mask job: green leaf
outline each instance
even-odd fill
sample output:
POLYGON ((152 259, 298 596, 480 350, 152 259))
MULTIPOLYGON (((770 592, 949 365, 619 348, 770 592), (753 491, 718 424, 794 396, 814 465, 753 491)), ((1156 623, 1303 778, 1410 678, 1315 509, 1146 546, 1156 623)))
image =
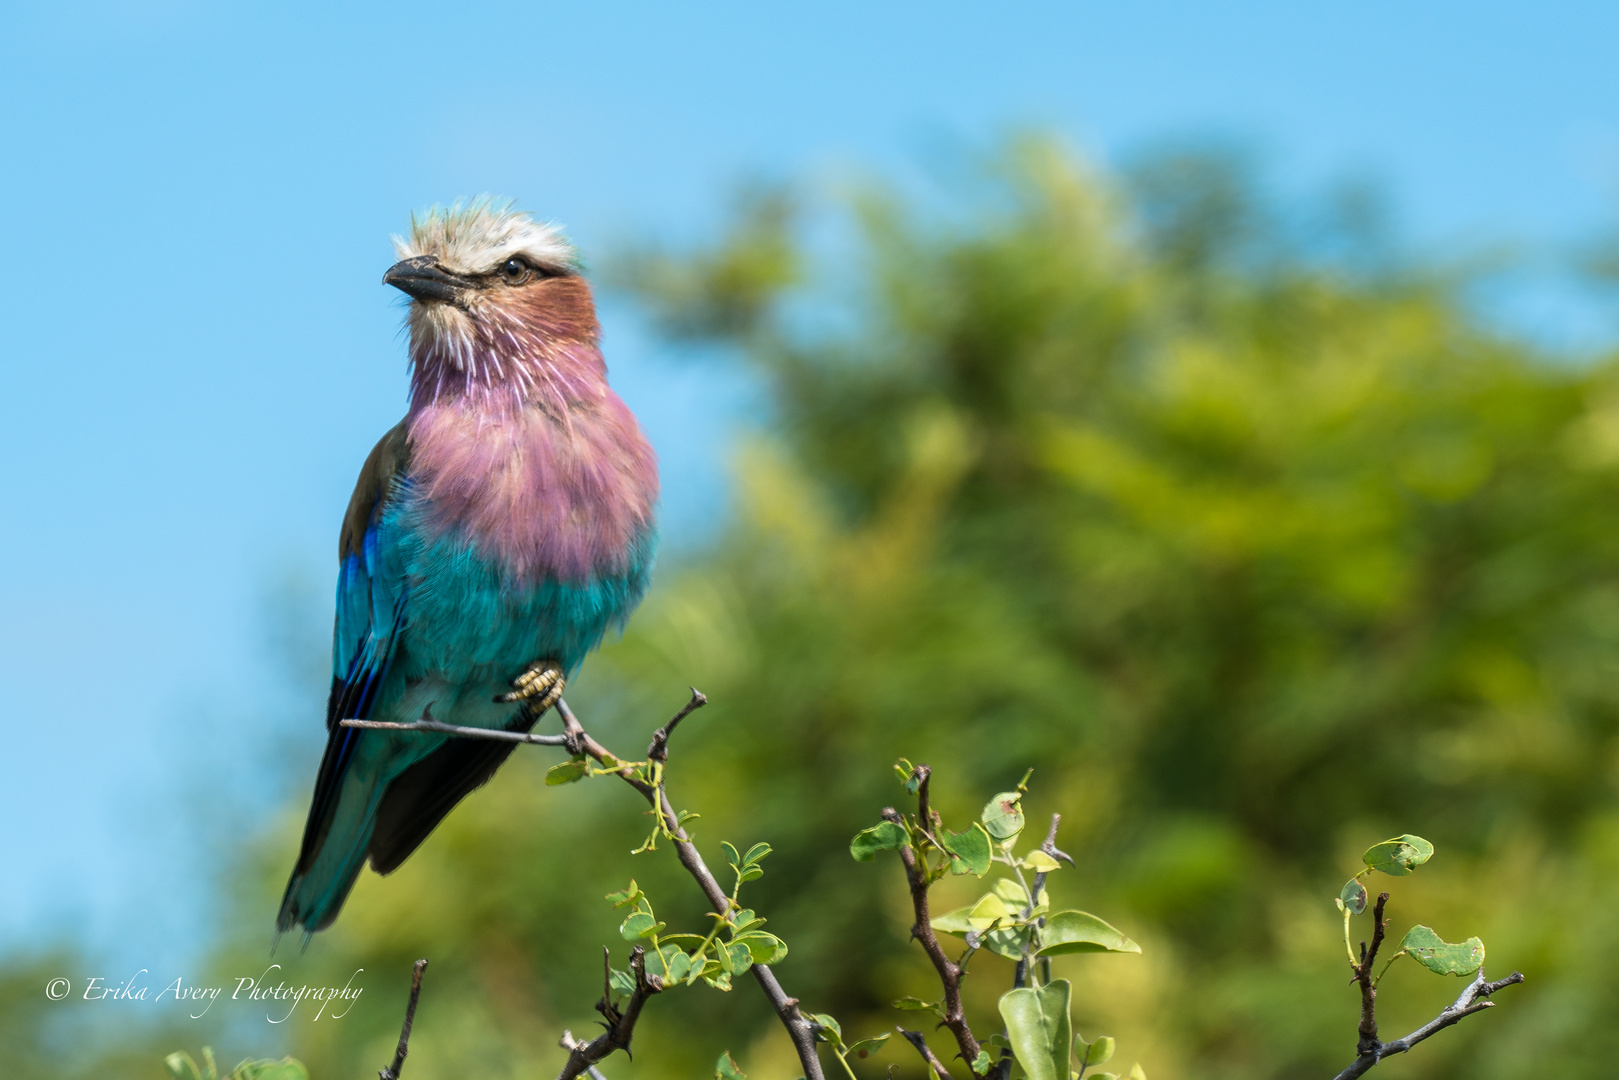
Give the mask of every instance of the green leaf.
POLYGON ((746 1080, 746 1077, 728 1051, 724 1051, 719 1057, 716 1063, 714 1074, 716 1080, 746 1080))
POLYGON ((1128 1080, 1147 1080, 1146 1074, 1139 1062, 1133 1064, 1128 1080))
POLYGON ((958 875, 968 873, 981 878, 990 869, 992 852, 990 838, 983 826, 975 822, 966 830, 960 833, 952 833, 947 830, 941 830, 941 843, 950 857, 951 872, 958 875))
POLYGON ((850 844, 850 853, 856 861, 871 861, 879 851, 897 850, 907 846, 909 839, 907 830, 897 823, 885 821, 879 825, 863 830, 854 837, 850 844))
POLYGON ((1087 1046, 1082 1058, 1082 1064, 1087 1067, 1104 1064, 1113 1056, 1115 1049, 1115 1040, 1111 1037, 1101 1036, 1087 1046))
POLYGON ((1471 976, 1481 968, 1485 959, 1485 946, 1478 937, 1471 937, 1461 944, 1447 943, 1431 929, 1419 924, 1409 930, 1400 946, 1417 961, 1434 973, 1444 975, 1471 976))
POLYGON ((588 762, 581 758, 576 758, 553 766, 546 771, 545 782, 546 786, 558 786, 578 781, 588 775, 589 769, 588 762))
POLYGON ((813 1014, 813 1021, 826 1031, 818 1032, 816 1037, 835 1045, 841 1045, 842 1041, 841 1032, 841 1027, 834 1017, 828 1014, 813 1014), (827 1038, 826 1032, 831 1032, 832 1038, 827 1038))
POLYGON ((1339 896, 1339 900, 1344 909, 1355 915, 1363 913, 1367 905, 1368 894, 1364 886, 1358 878, 1351 878, 1344 886, 1339 896))
POLYGON ((971 908, 960 908, 929 921, 935 931, 964 935, 969 930, 984 931, 997 922, 1007 920, 1012 914, 998 896, 991 892, 980 898, 971 908))
MULTIPOLYGON (((999 793, 985 805, 981 815, 982 822, 989 835, 998 841, 1006 841, 1015 837, 1024 828, 1025 820, 1020 805, 1021 791, 999 793)), ((1066 1076, 1060 1080, 1067 1080, 1066 1076)))
POLYGON ((621 936, 628 941, 634 941, 640 938, 652 936, 666 924, 657 922, 652 914, 644 911, 635 911, 630 914, 620 926, 621 936))
POLYGON ((743 859, 745 865, 756 864, 767 856, 772 853, 773 849, 769 843, 759 842, 749 848, 743 859))
POLYGON ((1105 1072, 1100 1072, 1096 1073, 1087 1073, 1088 1080, 1117 1080, 1116 1074, 1105 1072))
POLYGON ((1102 919, 1083 911, 1068 910, 1049 915, 1043 934, 1043 947, 1038 950, 1039 957, 1103 951, 1137 953, 1142 952, 1139 945, 1102 919))
POLYGON ((729 864, 734 869, 740 869, 742 860, 737 848, 728 842, 722 841, 721 846, 729 864))
POLYGON ((983 948, 1014 961, 1021 959, 1025 947, 1029 942, 1034 931, 1032 927, 1026 926, 1000 928, 983 933, 979 939, 983 948))
POLYGON ((936 1002, 927 1002, 912 996, 904 996, 892 1002, 892 1008, 909 1011, 924 1011, 937 1009, 940 1003, 936 1002))
POLYGON ((1033 849, 1022 858, 1021 864, 1023 868, 1040 873, 1049 873, 1060 869, 1061 865, 1056 859, 1040 849, 1033 849))
POLYGON ((1364 853, 1363 860, 1368 868, 1393 876, 1404 876, 1410 874, 1414 868, 1427 862, 1434 853, 1434 846, 1428 841, 1415 835, 1405 834, 1373 846, 1364 853))
POLYGON ((714 988, 723 992, 728 992, 732 989, 731 978, 729 974, 722 973, 716 976, 705 976, 706 981, 714 988))
POLYGON ((164 1058, 164 1064, 173 1080, 201 1080, 201 1074, 195 1062, 187 1052, 177 1051, 164 1058))
POLYGON ((991 1064, 991 1057, 987 1049, 982 1048, 970 1067, 975 1076, 982 1076, 986 1075, 991 1064))
POLYGON ((692 962, 690 971, 685 981, 686 986, 694 986, 702 977, 712 977, 720 974, 720 968, 717 960, 705 957, 700 959, 694 957, 692 962))
POLYGON ((723 946, 719 952, 724 958, 721 962, 723 967, 731 974, 738 975, 744 974, 754 963, 753 954, 746 942, 733 942, 723 946))
POLYGON ((645 895, 638 887, 634 879, 631 879, 628 887, 624 891, 607 894, 605 898, 616 908, 636 903, 645 895))
POLYGON ((750 953, 754 963, 768 965, 778 963, 788 955, 788 947, 782 940, 769 933, 758 931, 753 931, 737 936, 734 940, 745 945, 750 953))
POLYGON ((310 1080, 307 1068, 299 1061, 290 1057, 286 1057, 278 1061, 269 1059, 255 1060, 244 1060, 237 1065, 230 1075, 230 1080, 310 1080))
POLYGON ((627 996, 634 992, 635 984, 632 973, 626 970, 610 969, 609 976, 610 986, 613 992, 627 996))
POLYGON ((1015 1057, 1030 1080, 1069 1080, 1070 1067, 1071 1025, 1069 1013, 1070 985, 1067 980, 1055 980, 1039 988, 1020 988, 1009 991, 1000 998, 998 1007, 1005 1023, 1015 1057))
POLYGON ((1021 914, 1022 910, 1028 905, 1029 897, 1025 888, 1016 880, 1009 878, 1003 878, 993 883, 992 892, 1002 900, 1009 913, 1021 914))
POLYGON ((878 1035, 858 1041, 848 1046, 848 1052, 863 1059, 880 1050, 892 1035, 888 1031, 878 1035))
POLYGON ((672 984, 684 981, 691 973, 692 964, 690 956, 683 952, 679 952, 668 959, 667 983, 672 984))

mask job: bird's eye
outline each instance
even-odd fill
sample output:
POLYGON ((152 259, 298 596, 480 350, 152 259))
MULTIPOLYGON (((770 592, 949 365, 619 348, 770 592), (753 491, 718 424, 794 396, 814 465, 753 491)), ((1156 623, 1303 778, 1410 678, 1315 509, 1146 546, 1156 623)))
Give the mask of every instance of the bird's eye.
POLYGON ((530 275, 530 267, 522 260, 514 257, 506 261, 499 272, 508 283, 516 285, 525 283, 530 275))

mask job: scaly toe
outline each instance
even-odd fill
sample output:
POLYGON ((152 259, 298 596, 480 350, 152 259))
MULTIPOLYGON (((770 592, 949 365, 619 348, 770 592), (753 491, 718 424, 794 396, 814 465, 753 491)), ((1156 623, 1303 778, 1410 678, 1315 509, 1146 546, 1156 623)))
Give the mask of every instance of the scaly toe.
POLYGON ((493 699, 500 703, 529 702, 538 712, 550 708, 561 695, 564 681, 559 665, 549 661, 543 661, 532 665, 513 681, 514 690, 493 699))

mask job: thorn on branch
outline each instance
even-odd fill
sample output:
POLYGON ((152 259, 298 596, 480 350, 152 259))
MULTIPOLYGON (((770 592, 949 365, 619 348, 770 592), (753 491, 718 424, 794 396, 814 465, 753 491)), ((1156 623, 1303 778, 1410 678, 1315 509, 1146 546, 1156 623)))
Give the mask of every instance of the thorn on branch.
POLYGON ((618 1049, 630 1056, 634 1029, 646 1000, 665 989, 661 979, 645 970, 645 947, 637 945, 631 951, 630 968, 634 981, 634 988, 623 1010, 616 1008, 611 1001, 610 960, 603 960, 610 967, 603 999, 597 1006, 607 1021, 606 1030, 587 1044, 570 1039, 569 1056, 557 1080, 569 1080, 592 1070, 595 1064, 618 1049))
POLYGON ((428 958, 423 958, 416 961, 413 967, 412 983, 400 1036, 395 1055, 390 1066, 379 1071, 379 1080, 398 1080, 405 1060, 408 1054, 408 1047, 420 994, 423 973, 428 965, 428 958))

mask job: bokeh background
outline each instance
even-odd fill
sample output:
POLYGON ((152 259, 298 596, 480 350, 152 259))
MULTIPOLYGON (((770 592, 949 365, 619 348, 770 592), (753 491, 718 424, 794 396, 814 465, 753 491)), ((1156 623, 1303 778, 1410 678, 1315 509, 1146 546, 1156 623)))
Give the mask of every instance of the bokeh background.
MULTIPOLYGON (((433 957, 410 1076, 554 1076, 560 1029, 591 1030, 601 944, 618 941, 604 893, 636 876, 673 921, 701 909, 666 851, 629 857, 646 825, 629 793, 605 782, 545 789, 546 752, 522 753, 391 879, 364 878, 336 928, 276 957, 293 983, 361 980, 362 1000, 342 1021, 221 1002, 195 1022, 171 1003, 47 1001, 50 977, 232 986, 266 967, 271 924, 319 755, 336 525, 360 460, 404 407, 400 305, 378 281, 411 209, 488 191, 567 224, 592 266, 615 383, 649 429, 664 464, 666 547, 653 594, 625 636, 588 665, 570 698, 604 739, 630 753, 696 683, 715 703, 680 732, 673 790, 712 857, 720 839, 776 846, 752 898, 793 950, 779 972, 792 993, 864 1034, 904 1020, 887 1002, 929 990, 895 867, 849 861, 846 840, 900 794, 888 766, 900 754, 935 765, 938 802, 959 820, 1034 765, 1032 812, 1059 811, 1078 867, 1052 879, 1057 901, 1099 912, 1143 942, 1144 956, 1070 960, 1079 1030, 1112 1033, 1153 1078, 1330 1076, 1350 1057, 1355 1019, 1330 900, 1366 845, 1403 830, 1432 838, 1440 856, 1396 889, 1395 920, 1486 939, 1490 970, 1531 975, 1497 1011, 1380 1068, 1392 1077, 1610 1076, 1619 1042, 1619 333, 1617 14, 1609 5, 958 4, 321 6, 176 3, 12 5, 0 41, 0 287, 7 298, 0 649, 0 1043, 7 1077, 159 1077, 162 1053, 212 1043, 225 1061, 293 1052, 321 1079, 372 1074, 391 1054, 411 959, 433 957)), ((612 1077, 705 1075, 725 1047, 757 1078, 797 1074, 760 998, 746 988, 659 998, 612 1077)), ((1396 967, 1383 998, 1389 1031, 1426 1018, 1457 985, 1396 967)), ((986 1017, 1008 972, 983 958, 970 1004, 986 1017)), ((891 1050, 867 1068, 920 1076, 917 1062, 891 1050)))

